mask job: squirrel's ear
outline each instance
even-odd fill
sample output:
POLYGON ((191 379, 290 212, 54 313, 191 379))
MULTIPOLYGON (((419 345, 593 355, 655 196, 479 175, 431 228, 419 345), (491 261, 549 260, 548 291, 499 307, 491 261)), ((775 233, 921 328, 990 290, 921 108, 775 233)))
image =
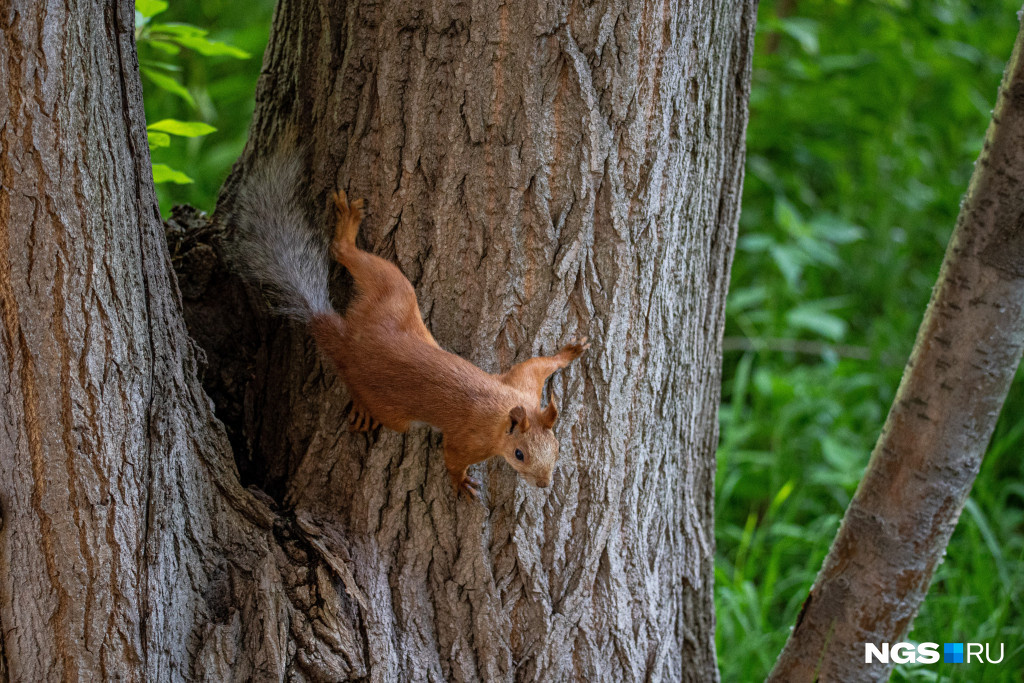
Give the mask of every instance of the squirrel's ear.
POLYGON ((517 406, 511 410, 509 414, 511 421, 510 433, 518 428, 519 431, 526 431, 529 427, 529 421, 523 406, 517 406))
POLYGON ((549 401, 544 411, 542 412, 540 420, 542 428, 551 429, 557 419, 558 415, 557 399, 553 391, 549 389, 549 401))

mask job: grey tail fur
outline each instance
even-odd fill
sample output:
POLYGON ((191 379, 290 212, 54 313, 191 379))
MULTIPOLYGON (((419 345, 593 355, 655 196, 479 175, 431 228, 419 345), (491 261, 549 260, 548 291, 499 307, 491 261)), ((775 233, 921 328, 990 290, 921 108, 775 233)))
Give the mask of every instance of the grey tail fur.
POLYGON ((253 170, 238 193, 231 220, 237 231, 233 259, 247 277, 269 287, 274 295, 277 312, 307 322, 315 315, 333 312, 328 291, 328 252, 326 236, 314 230, 296 197, 302 175, 301 161, 297 153, 278 153, 259 163, 253 170))

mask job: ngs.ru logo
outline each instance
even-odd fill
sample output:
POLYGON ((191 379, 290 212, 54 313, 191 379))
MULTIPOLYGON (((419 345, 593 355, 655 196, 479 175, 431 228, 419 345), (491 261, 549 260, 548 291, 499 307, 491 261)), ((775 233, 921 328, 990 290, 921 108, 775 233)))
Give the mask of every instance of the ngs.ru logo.
MULTIPOLYGON (((865 643, 865 663, 881 662, 886 664, 891 662, 896 664, 911 663, 933 664, 938 663, 940 659, 938 643, 925 642, 916 644, 907 642, 899 642, 890 647, 890 643, 883 643, 879 646, 871 643, 865 643)), ((970 663, 974 662, 996 664, 1002 662, 1004 655, 1004 645, 1000 642, 998 659, 994 659, 988 643, 943 643, 942 648, 942 663, 970 663)))

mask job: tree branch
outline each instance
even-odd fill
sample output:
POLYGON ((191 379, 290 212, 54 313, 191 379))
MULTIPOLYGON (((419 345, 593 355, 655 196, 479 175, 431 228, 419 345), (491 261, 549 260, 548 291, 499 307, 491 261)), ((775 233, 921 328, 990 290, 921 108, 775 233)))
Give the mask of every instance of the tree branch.
POLYGON ((793 339, 783 338, 753 338, 732 336, 723 338, 723 352, 741 351, 797 353, 808 355, 824 355, 828 353, 833 353, 842 358, 848 358, 858 360, 870 360, 870 351, 867 347, 844 344, 832 344, 816 340, 793 339))

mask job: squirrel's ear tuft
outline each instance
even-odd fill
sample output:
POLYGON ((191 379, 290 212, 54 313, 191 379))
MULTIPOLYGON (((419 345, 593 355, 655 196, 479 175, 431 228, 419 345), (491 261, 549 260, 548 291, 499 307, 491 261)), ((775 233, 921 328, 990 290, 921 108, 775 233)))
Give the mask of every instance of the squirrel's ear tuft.
POLYGON ((540 418, 541 426, 547 429, 551 429, 558 417, 558 410, 556 397, 553 391, 549 391, 549 402, 545 409, 542 413, 540 418))
POLYGON ((511 421, 510 433, 517 430, 521 432, 526 431, 529 427, 529 422, 525 410, 522 406, 517 406, 511 410, 509 414, 511 421))

